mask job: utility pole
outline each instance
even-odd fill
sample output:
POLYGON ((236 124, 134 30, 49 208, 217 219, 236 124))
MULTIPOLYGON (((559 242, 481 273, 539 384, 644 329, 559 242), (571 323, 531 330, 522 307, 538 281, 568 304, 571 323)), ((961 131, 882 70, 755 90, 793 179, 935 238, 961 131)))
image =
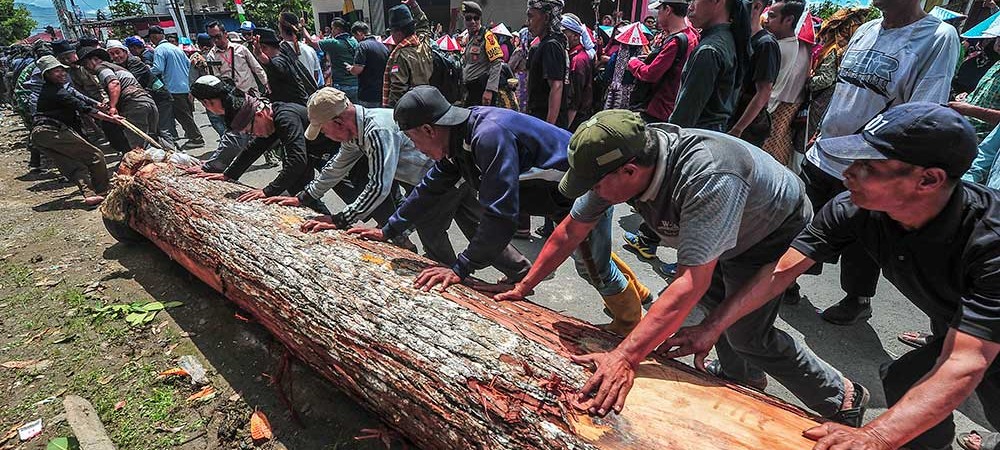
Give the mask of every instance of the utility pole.
POLYGON ((78 39, 78 35, 74 26, 75 24, 69 8, 67 8, 65 0, 53 0, 53 6, 55 7, 60 24, 60 26, 65 38, 70 39, 78 39))

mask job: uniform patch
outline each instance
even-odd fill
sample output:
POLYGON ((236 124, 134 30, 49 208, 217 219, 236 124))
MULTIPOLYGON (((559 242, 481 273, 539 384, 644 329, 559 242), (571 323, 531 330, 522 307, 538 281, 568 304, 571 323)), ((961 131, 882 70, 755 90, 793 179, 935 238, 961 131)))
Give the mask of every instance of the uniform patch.
POLYGON ((487 59, 492 62, 503 58, 503 52, 496 37, 491 31, 487 30, 485 34, 485 46, 487 59))
POLYGON ((390 69, 390 73, 396 73, 399 71, 399 67, 398 65, 395 65, 390 69))

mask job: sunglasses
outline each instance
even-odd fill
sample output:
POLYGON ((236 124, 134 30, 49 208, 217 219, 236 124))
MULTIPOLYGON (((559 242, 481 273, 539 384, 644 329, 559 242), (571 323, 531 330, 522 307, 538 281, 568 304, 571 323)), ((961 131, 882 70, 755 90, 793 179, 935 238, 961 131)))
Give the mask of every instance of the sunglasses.
POLYGON ((481 17, 480 16, 470 15, 466 15, 465 18, 466 21, 480 21, 481 17))

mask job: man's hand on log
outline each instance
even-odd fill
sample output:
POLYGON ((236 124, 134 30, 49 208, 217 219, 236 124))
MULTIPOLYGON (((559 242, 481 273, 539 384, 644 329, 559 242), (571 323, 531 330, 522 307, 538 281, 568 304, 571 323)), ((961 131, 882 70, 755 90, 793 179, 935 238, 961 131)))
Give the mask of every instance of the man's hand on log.
POLYGON ((427 292, 439 283, 442 287, 438 290, 442 292, 452 285, 461 283, 461 277, 449 267, 434 266, 424 269, 417 277, 414 283, 414 287, 427 292))
MULTIPOLYGON (((331 216, 325 215, 307 221, 300 227, 300 231, 307 233, 315 233, 327 230, 336 229, 336 225, 333 224, 333 220, 331 216)), ((268 199, 267 201, 272 199, 268 199)))
POLYGON ((709 327, 700 324, 695 326, 681 328, 674 335, 667 339, 661 347, 667 349, 672 349, 667 352, 666 356, 670 358, 677 358, 693 354, 695 366, 700 370, 705 371, 705 360, 711 349, 718 340, 720 336, 709 327))
POLYGON ((595 364, 596 368, 595 372, 581 389, 580 394, 574 406, 591 414, 603 417, 613 409, 616 413, 620 413, 623 408, 626 397, 633 385, 635 374, 635 369, 623 353, 617 349, 604 353, 596 353, 579 356, 571 355, 571 359, 578 364, 585 365, 595 364))
POLYGON ((832 422, 828 422, 819 426, 813 427, 803 432, 803 436, 817 442, 813 450, 890 450, 896 447, 888 443, 877 431, 867 428, 855 428, 832 422))
POLYGON ((192 175, 198 174, 205 173, 204 170, 203 165, 193 165, 195 166, 191 166, 184 169, 185 173, 192 175))
POLYGON ((226 174, 221 173, 203 172, 193 173, 194 177, 208 180, 217 181, 229 181, 229 178, 224 175, 226 174))
POLYGON ((529 295, 533 294, 533 290, 525 286, 521 283, 516 283, 513 288, 505 292, 497 294, 493 297, 495 301, 522 301, 529 295))
POLYGON ((368 240, 381 241, 386 241, 381 229, 376 228, 358 227, 348 229, 347 234, 356 234, 359 238, 368 240))
POLYGON ((239 202, 247 202, 255 200, 260 199, 266 198, 266 194, 264 193, 262 189, 255 189, 247 192, 238 197, 237 200, 239 202))
POLYGON ((275 196, 264 199, 264 204, 277 204, 281 206, 287 206, 296 207, 301 206, 301 203, 297 197, 293 196, 275 196))

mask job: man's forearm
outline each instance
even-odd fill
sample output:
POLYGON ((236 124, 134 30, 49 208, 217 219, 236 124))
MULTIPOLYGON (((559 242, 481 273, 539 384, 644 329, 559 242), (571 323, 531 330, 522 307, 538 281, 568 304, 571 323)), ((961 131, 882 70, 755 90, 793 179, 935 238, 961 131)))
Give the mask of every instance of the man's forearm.
POLYGON ((955 342, 961 340, 966 341, 978 339, 951 329, 945 342, 942 352, 934 369, 911 388, 901 400, 865 427, 876 433, 895 448, 904 445, 943 420, 957 408, 976 388, 980 383, 993 358, 986 357, 975 351, 969 352, 955 351, 955 347, 963 345, 955 342))
POLYGON ((576 249, 585 238, 596 223, 578 222, 568 215, 555 229, 546 241, 537 258, 526 277, 519 284, 526 288, 525 291, 529 291, 539 284, 543 279, 556 270, 576 249))
POLYGON ((1000 110, 986 108, 978 106, 970 106, 966 115, 983 121, 992 124, 1000 123, 1000 110))
POLYGON ((739 121, 734 125, 733 129, 745 130, 766 106, 770 96, 770 89, 765 92, 759 89, 757 91, 748 104, 739 121))
POLYGON ((561 106, 562 101, 563 83, 560 81, 549 81, 550 85, 550 91, 548 101, 548 109, 546 119, 547 122, 551 124, 556 124, 561 106))
POLYGON ((113 83, 108 86, 107 92, 108 90, 109 104, 110 106, 117 109, 117 105, 120 98, 120 87, 117 83, 113 83))

